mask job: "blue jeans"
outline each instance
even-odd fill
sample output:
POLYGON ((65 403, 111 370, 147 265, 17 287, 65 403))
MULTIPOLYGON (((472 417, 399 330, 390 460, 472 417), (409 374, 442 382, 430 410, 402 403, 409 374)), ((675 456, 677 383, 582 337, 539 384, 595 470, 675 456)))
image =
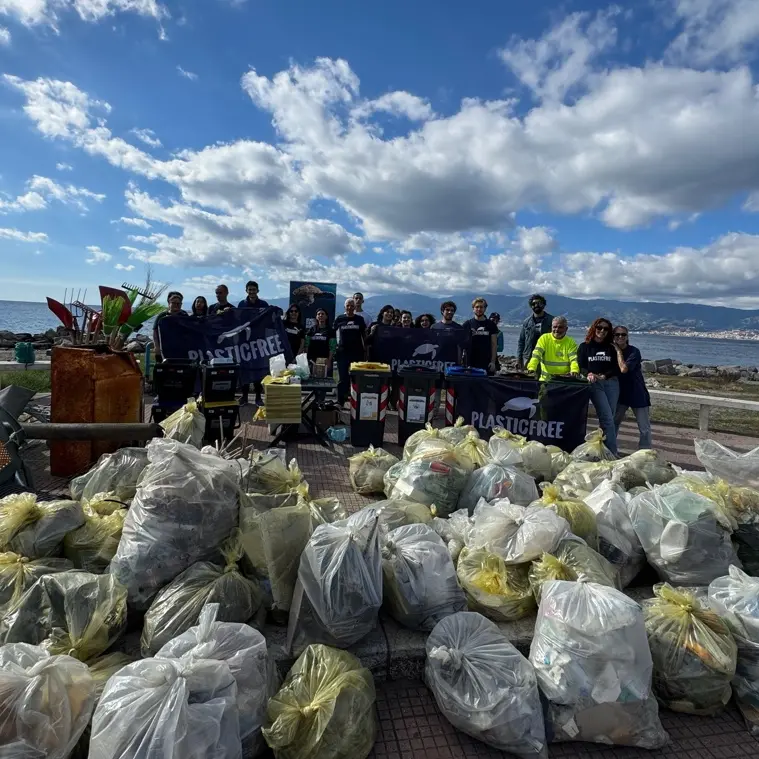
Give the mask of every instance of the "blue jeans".
MULTIPOLYGON (((632 408, 639 431, 639 449, 652 449, 652 434, 650 418, 650 407, 632 408)), ((615 415, 615 422, 617 433, 629 407, 623 404, 618 404, 615 415)))
POLYGON ((617 438, 615 422, 615 414, 617 407, 619 395, 619 383, 616 376, 605 380, 598 380, 590 385, 592 402, 599 420, 600 426, 605 435, 605 445, 614 455, 618 455, 617 444, 617 438))

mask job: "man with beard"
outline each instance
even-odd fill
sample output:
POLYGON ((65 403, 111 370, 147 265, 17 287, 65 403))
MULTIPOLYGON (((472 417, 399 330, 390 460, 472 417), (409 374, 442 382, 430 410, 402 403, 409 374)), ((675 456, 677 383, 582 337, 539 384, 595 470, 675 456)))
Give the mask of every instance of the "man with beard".
POLYGON ((530 362, 536 345, 541 335, 551 333, 551 328, 553 316, 545 311, 546 303, 545 297, 539 294, 533 294, 528 301, 533 313, 523 323, 518 341, 517 354, 517 367, 520 371, 530 362))

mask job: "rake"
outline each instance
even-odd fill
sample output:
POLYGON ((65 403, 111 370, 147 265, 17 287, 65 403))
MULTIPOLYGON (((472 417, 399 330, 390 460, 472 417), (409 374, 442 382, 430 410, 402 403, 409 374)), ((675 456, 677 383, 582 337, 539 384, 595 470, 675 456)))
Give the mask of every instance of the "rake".
POLYGON ((129 292, 135 292, 144 298, 144 299, 152 301, 156 299, 160 293, 160 289, 158 288, 153 289, 149 287, 143 288, 127 283, 122 283, 122 288, 129 292))

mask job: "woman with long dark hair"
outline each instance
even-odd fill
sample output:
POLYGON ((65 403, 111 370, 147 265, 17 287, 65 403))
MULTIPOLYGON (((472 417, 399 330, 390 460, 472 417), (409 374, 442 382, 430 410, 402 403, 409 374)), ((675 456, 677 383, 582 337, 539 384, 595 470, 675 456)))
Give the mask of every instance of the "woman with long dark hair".
POLYGON ((286 313, 283 319, 285 328, 293 355, 296 356, 304 351, 304 346, 306 333, 302 323, 302 316, 300 308, 297 304, 290 304, 286 313))
POLYGON ((331 376, 332 365, 334 356, 334 331, 331 327, 329 321, 329 317, 325 309, 319 308, 315 314, 316 324, 308 331, 306 339, 307 345, 307 357, 310 362, 314 362, 319 359, 327 359, 327 375, 331 376))
POLYGON ((369 358, 372 359, 373 341, 377 329, 380 325, 385 326, 393 326, 394 312, 393 306, 388 304, 382 307, 379 312, 376 320, 369 328, 367 339, 367 343, 369 350, 369 358))
POLYGON ((627 372, 627 366, 621 353, 613 343, 613 330, 611 321, 605 318, 598 318, 590 326, 586 334, 585 340, 578 348, 577 358, 580 370, 591 384, 591 400, 596 411, 601 428, 604 433, 606 446, 613 454, 618 455, 616 428, 614 418, 618 404, 620 388, 618 378, 620 374, 627 372))
POLYGON ((208 315, 208 304, 206 298, 203 296, 197 296, 193 302, 191 312, 192 310, 192 316, 197 317, 204 317, 208 315))
POLYGON ((425 328, 423 329, 431 328, 435 321, 435 317, 431 314, 422 314, 416 318, 415 323, 415 328, 425 328))

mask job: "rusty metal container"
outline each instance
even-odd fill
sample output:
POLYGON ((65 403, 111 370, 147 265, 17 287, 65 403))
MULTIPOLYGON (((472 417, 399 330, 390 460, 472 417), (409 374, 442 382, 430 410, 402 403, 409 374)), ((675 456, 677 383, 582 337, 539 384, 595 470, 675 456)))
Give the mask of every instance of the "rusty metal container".
MULTIPOLYGON (((139 423, 142 419, 142 397, 143 375, 133 353, 113 351, 106 346, 68 348, 53 347, 51 362, 51 423, 139 423)), ((50 441, 50 466, 52 475, 62 477, 74 476, 88 470, 102 454, 117 450, 124 443, 107 441, 50 441)))

